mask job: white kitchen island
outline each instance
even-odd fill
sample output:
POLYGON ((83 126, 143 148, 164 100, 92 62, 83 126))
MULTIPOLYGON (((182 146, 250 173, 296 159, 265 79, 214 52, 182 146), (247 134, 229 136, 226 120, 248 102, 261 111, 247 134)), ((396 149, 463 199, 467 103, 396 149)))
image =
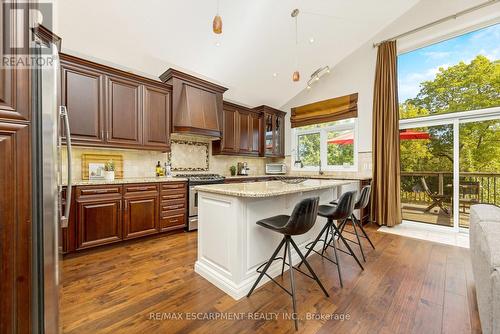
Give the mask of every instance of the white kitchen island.
MULTIPOLYGON (((338 197, 343 186, 348 186, 355 181, 337 180, 307 180, 299 184, 289 184, 281 181, 223 184, 197 186, 198 194, 198 258, 195 265, 195 271, 235 299, 239 299, 245 296, 258 276, 255 270, 259 265, 268 260, 283 237, 282 235, 257 225, 258 220, 280 214, 290 214, 297 203, 304 198, 320 196, 320 204, 327 204, 338 197)), ((327 220, 318 216, 315 226, 307 234, 292 237, 305 255, 305 245, 314 240, 327 220)), ((281 273, 281 261, 275 261, 268 271, 269 275, 275 277, 281 273)), ((292 250, 293 263, 298 264, 300 260, 298 254, 292 250)), ((265 277, 260 284, 269 281, 265 277)))

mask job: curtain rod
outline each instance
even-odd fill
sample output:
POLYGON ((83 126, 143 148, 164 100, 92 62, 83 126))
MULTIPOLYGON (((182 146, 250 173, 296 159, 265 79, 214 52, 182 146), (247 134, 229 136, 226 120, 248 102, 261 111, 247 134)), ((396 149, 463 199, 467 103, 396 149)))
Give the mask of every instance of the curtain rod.
POLYGON ((483 8, 494 4, 499 2, 500 0, 490 0, 475 6, 469 8, 452 15, 445 17, 427 24, 411 30, 388 39, 382 41, 378 43, 374 43, 372 47, 377 47, 381 44, 388 41, 393 41, 401 38, 429 28, 431 27, 453 19, 457 19, 459 17, 469 13, 483 8))

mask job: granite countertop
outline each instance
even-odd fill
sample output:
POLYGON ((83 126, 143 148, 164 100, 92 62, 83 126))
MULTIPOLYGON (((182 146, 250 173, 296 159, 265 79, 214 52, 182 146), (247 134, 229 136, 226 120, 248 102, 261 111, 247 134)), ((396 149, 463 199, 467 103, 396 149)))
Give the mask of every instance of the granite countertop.
MULTIPOLYGON (((73 186, 92 185, 106 185, 119 184, 142 183, 157 183, 172 182, 187 181, 187 178, 171 177, 139 177, 135 178, 130 178, 116 179, 112 181, 100 180, 73 180, 73 186)), ((66 182, 63 182, 63 186, 67 185, 66 182)))
POLYGON ((195 189, 199 191, 238 197, 251 197, 255 198, 270 197, 316 190, 332 188, 352 183, 348 181, 330 180, 314 180, 310 179, 298 184, 290 184, 280 181, 273 181, 249 183, 220 184, 196 186, 195 189))
POLYGON ((240 180, 258 178, 280 177, 293 178, 321 179, 338 180, 367 180, 372 179, 372 176, 364 176, 360 175, 356 176, 328 175, 310 174, 312 175, 304 174, 306 175, 296 174, 271 174, 267 175, 249 175, 245 176, 241 175, 231 176, 225 176, 226 179, 231 180, 240 180))

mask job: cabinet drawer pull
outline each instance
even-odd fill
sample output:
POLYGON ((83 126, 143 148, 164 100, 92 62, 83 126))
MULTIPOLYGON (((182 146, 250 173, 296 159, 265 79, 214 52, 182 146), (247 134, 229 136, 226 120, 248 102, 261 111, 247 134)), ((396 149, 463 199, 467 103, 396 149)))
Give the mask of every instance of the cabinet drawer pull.
POLYGON ((173 185, 163 185, 163 189, 175 189, 182 188, 185 186, 182 184, 175 184, 173 185))
POLYGON ((180 204, 178 205, 165 206, 164 205, 163 210, 174 210, 184 208, 184 204, 180 204))
POLYGON ((184 194, 176 194, 174 195, 163 195, 163 198, 166 199, 180 199, 185 197, 184 194))
POLYGON ((127 191, 143 191, 152 190, 156 190, 156 187, 152 186, 145 186, 143 187, 135 187, 127 188, 127 191))

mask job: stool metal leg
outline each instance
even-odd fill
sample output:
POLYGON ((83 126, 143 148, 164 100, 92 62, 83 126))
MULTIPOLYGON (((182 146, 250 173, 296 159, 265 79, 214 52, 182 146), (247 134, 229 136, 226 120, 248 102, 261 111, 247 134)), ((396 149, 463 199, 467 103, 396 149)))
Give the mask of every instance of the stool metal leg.
POLYGON ((329 226, 328 226, 326 231, 322 250, 321 255, 324 255, 324 251, 325 252, 327 248, 327 244, 328 238, 330 234, 331 227, 329 226))
POLYGON ((282 247, 285 242, 285 238, 283 238, 279 245, 274 252, 270 259, 265 266, 263 270, 249 292, 248 291, 247 297, 251 297, 250 296, 262 278, 266 273, 268 269, 272 263, 274 259, 282 247))
POLYGON ((296 244, 290 236, 290 242, 291 244, 295 249, 302 261, 301 263, 304 263, 315 280, 323 291, 327 298, 329 295, 310 265, 307 260, 301 252, 297 245, 296 244))
POLYGON ((290 269, 289 271, 290 275, 292 301, 293 305, 293 313, 295 328, 295 330, 298 330, 298 323, 296 305, 295 290, 294 273, 292 261, 291 250, 289 245, 291 238, 290 236, 286 236, 286 242, 287 246, 290 269))
POLYGON ((356 221, 358 224, 358 226, 363 234, 364 234, 365 237, 369 242, 372 248, 375 249, 374 245, 373 244, 363 227, 363 225, 361 221, 357 220, 357 218, 353 217, 356 221))
POLYGON ((331 240, 334 251, 335 261, 337 264, 338 274, 339 278, 340 286, 343 287, 342 275, 341 274, 341 269, 338 255, 336 243, 335 243, 333 231, 332 232, 333 235, 331 240))
MULTIPOLYGON (((325 232, 329 227, 329 222, 327 222, 310 247, 304 256, 306 258, 308 257, 310 253, 314 250, 314 248, 325 232)), ((297 267, 300 268, 300 265, 301 267, 303 261, 301 261, 298 265, 297 267)))
POLYGON ((360 250, 362 257, 364 262, 366 262, 366 259, 364 253, 362 244, 360 240, 360 238, 358 234, 356 226, 357 224, 355 220, 351 220, 355 234, 360 250))
POLYGON ((341 240, 348 250, 350 254, 355 260, 358 264, 361 269, 364 270, 364 268, 359 260, 355 254, 352 249, 347 242, 340 232, 335 224, 330 225, 332 226, 332 227, 335 231, 334 236, 337 235, 338 235, 340 240, 341 240))
POLYGON ((285 247, 283 255, 283 259, 281 275, 282 277, 284 273, 285 261, 286 263, 285 259, 286 261, 287 250, 289 246, 288 242, 285 242, 285 247))

